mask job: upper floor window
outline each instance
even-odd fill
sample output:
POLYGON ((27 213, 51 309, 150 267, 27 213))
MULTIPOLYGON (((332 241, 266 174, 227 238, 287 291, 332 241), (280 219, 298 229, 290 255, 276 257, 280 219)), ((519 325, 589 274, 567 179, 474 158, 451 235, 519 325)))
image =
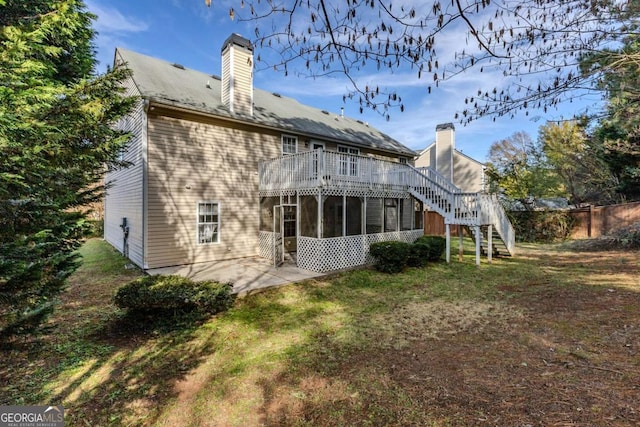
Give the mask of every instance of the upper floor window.
POLYGON ((284 135, 282 137, 282 154, 285 155, 296 154, 297 152, 297 137, 284 135))
POLYGON ((341 175, 358 176, 358 168, 359 158, 357 157, 360 153, 359 149, 350 147, 342 146, 338 146, 338 151, 341 155, 339 159, 339 169, 338 173, 341 175))
POLYGON ((408 159, 405 157, 399 157, 399 163, 402 164, 406 164, 408 163, 408 159))

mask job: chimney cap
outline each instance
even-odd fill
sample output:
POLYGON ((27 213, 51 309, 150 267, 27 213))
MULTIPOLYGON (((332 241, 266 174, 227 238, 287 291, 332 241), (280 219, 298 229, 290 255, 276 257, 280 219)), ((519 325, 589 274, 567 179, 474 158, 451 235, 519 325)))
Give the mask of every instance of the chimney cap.
POLYGON ((436 131, 449 130, 447 129, 455 130, 453 123, 444 123, 442 124, 438 124, 436 127, 436 131))
POLYGON ((232 33, 225 41, 222 46, 222 51, 224 51, 229 45, 233 44, 244 48, 252 52, 253 52, 253 46, 251 42, 247 39, 236 33, 232 33))

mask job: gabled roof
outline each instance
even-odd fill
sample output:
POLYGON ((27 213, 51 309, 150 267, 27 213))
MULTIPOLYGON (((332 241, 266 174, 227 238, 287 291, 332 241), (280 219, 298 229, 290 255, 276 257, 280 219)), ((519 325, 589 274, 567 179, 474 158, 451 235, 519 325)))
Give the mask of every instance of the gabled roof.
MULTIPOLYGON (((484 165, 485 164, 467 155, 461 151, 457 149, 454 149, 454 154, 462 156, 480 165, 484 165)), ((429 145, 425 148, 421 150, 418 151, 418 157, 419 157, 427 153, 433 148, 435 147, 435 141, 429 145)))
POLYGON ((379 150, 412 157, 418 154, 389 136, 359 120, 344 117, 302 104, 291 98, 254 88, 254 115, 250 116, 234 113, 221 103, 221 79, 215 76, 125 49, 116 48, 116 63, 124 62, 133 73, 133 79, 142 97, 152 102, 183 108, 224 118, 231 119, 326 140, 379 150))

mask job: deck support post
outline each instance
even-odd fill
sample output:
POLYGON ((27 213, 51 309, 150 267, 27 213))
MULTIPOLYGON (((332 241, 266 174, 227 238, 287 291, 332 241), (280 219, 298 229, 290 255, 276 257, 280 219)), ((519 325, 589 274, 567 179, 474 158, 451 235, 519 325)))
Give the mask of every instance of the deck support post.
POLYGON ((488 254, 487 252, 488 263, 490 264, 492 261, 492 254, 493 250, 492 245, 492 235, 493 231, 492 227, 494 227, 490 224, 488 225, 487 238, 487 248, 488 254))
POLYGON ((322 217, 323 209, 323 198, 322 191, 320 188, 318 191, 318 201, 317 205, 318 205, 317 227, 317 235, 318 239, 322 239, 322 227, 323 215, 322 217))
POLYGON ((463 246, 463 229, 462 225, 458 225, 459 246, 458 251, 458 257, 459 261, 463 261, 463 255, 464 251, 463 246))
POLYGON ((482 234, 481 233, 480 226, 474 226, 475 239, 475 243, 476 247, 475 250, 476 266, 480 266, 481 243, 482 234))
POLYGON ((365 235, 366 234, 366 228, 367 208, 367 198, 366 194, 363 198, 363 205, 361 223, 361 234, 365 235))
POLYGON ((450 224, 446 222, 445 226, 446 242, 446 263, 450 263, 451 250, 451 246, 450 237, 451 239, 450 232, 450 224))
POLYGON ((346 190, 343 190, 343 194, 342 196, 343 200, 342 209, 342 237, 345 237, 347 234, 347 201, 346 190))

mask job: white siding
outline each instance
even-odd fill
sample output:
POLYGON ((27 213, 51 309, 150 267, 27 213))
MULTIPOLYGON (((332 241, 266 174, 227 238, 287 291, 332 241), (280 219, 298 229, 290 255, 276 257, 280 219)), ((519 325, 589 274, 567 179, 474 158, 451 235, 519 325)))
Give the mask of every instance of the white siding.
MULTIPOLYGON (((483 164, 467 156, 456 150, 453 150, 453 183, 464 192, 479 192, 483 190, 482 186, 483 180, 483 164)), ((429 167, 434 168, 436 155, 436 146, 432 145, 421 154, 419 158, 415 161, 416 167, 429 167)), ((437 171, 442 173, 442 168, 437 171)))
POLYGON ((148 268, 254 256, 258 255, 259 200, 258 193, 258 162, 280 156, 281 148, 280 133, 265 134, 248 127, 236 128, 228 127, 228 123, 212 120, 196 121, 196 116, 184 116, 180 118, 167 117, 159 109, 149 114, 148 131, 148 234, 147 257, 148 268), (198 201, 209 201, 220 202, 220 243, 197 246, 196 237, 196 208, 198 201))
POLYGON ((252 65, 253 57, 251 52, 237 47, 234 54, 234 83, 235 101, 234 111, 248 115, 253 115, 253 83, 252 79, 253 69, 252 65))
MULTIPOLYGON (((132 164, 127 168, 107 173, 105 177, 105 184, 112 186, 106 190, 105 201, 104 226, 104 239, 122 252, 124 240, 123 231, 120 226, 123 217, 127 218, 129 228, 128 245, 129 258, 138 266, 144 267, 144 232, 143 209, 144 161, 145 115, 142 101, 140 101, 126 120, 121 123, 121 127, 133 134, 123 158, 132 164)), ((140 96, 133 82, 129 79, 126 83, 126 96, 140 96)))

